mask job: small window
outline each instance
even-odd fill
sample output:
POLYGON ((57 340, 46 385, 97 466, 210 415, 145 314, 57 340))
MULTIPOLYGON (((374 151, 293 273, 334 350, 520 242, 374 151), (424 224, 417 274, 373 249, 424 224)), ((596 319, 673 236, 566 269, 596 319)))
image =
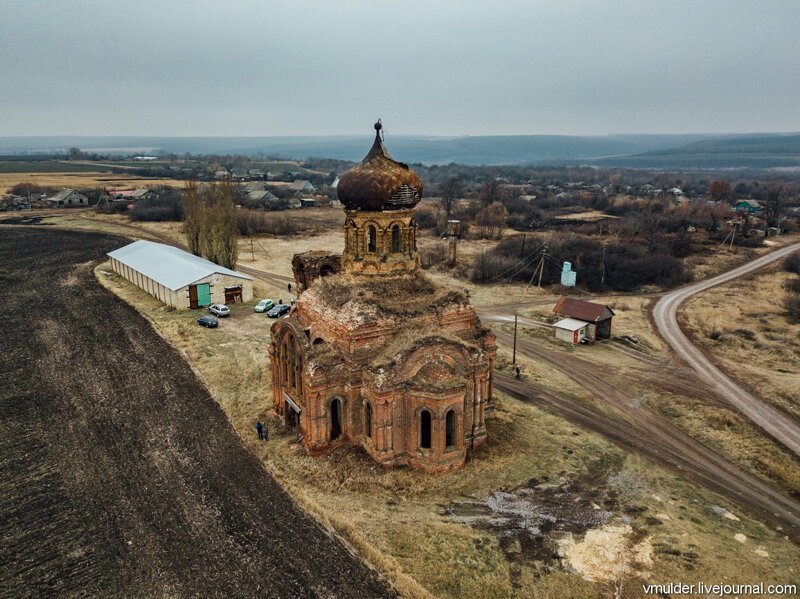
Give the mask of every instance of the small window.
POLYGON ((455 412, 451 410, 447 412, 446 419, 446 448, 455 448, 456 430, 455 412))
POLYGON ((371 404, 367 403, 365 407, 365 433, 368 438, 372 438, 372 411, 371 404))
POLYGON ((377 251, 377 233, 376 229, 373 225, 369 225, 367 231, 368 229, 368 243, 367 252, 373 253, 377 251))
POLYGON ((428 410, 423 410, 420 415, 420 447, 424 449, 431 449, 431 431, 432 425, 431 418, 431 414, 428 410))
POLYGON ((401 251, 401 231, 399 225, 394 225, 392 228, 391 238, 392 248, 392 252, 397 253, 401 251))

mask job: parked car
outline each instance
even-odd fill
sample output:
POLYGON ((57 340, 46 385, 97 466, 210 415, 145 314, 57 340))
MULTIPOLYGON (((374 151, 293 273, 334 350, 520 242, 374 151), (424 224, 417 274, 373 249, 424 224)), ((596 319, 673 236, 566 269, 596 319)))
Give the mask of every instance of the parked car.
POLYGON ((262 299, 255 307, 255 312, 260 313, 266 312, 274 307, 274 302, 270 299, 262 299))
POLYGON ((267 315, 271 318, 276 318, 288 313, 292 307, 287 304, 279 304, 270 309, 267 315))
POLYGON ((209 311, 216 316, 221 317, 226 317, 230 315, 231 311, 226 305, 222 304, 214 304, 209 307, 209 311))
POLYGON ((201 326, 208 328, 217 328, 219 323, 218 319, 213 316, 209 315, 204 315, 197 319, 197 323, 201 326))

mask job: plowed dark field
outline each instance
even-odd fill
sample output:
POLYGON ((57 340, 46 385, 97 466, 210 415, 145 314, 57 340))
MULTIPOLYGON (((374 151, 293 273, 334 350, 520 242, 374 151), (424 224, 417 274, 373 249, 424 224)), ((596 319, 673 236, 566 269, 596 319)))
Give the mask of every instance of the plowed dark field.
POLYGON ((92 268, 108 252, 126 241, 99 234, 4 226, 0 228, 0 526, 0 597, 385 597, 393 594, 388 585, 296 506, 255 457, 247 451, 214 400, 181 357, 133 309, 95 282, 92 268))

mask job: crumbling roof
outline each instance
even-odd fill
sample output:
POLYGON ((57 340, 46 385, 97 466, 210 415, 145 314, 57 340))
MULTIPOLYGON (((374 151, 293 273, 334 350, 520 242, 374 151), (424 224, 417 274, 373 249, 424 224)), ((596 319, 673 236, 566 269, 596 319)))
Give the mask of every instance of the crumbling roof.
POLYGON ((606 309, 612 317, 615 313, 607 306, 573 298, 561 297, 553 309, 554 313, 571 318, 591 322, 596 322, 604 316, 606 309))

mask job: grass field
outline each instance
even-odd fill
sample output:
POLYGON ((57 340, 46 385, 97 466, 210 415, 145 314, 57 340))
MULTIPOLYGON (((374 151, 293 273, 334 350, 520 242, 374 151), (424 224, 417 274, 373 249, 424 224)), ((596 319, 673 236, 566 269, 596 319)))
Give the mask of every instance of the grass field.
MULTIPOLYGON (((222 320, 219 330, 207 331, 193 323, 198 313, 172 311, 110 271, 106 263, 94 271, 101 282, 145 315, 162 335, 183 352, 191 365, 199 372, 243 439, 302 506, 345 538, 365 558, 387 575, 406 597, 585 597, 612 596, 613 582, 598 564, 617 559, 589 543, 586 531, 609 536, 619 529, 634 531, 650 561, 626 577, 624 597, 639 597, 638 578, 659 582, 687 578, 714 581, 790 581, 797 562, 797 548, 776 533, 740 513, 728 518, 720 507, 738 511, 715 496, 688 485, 675 476, 618 449, 601 438, 528 404, 500 396, 496 415, 488 420, 489 441, 462 470, 438 476, 402 469, 382 470, 359 450, 340 449, 327 456, 312 459, 270 415, 270 372, 267 354, 270 320, 247 304, 234 306, 232 318, 222 320), (613 527, 590 528, 574 516, 565 516, 575 529, 532 539, 515 518, 514 506, 546 506, 547 488, 559 491, 557 506, 585 506, 589 514, 601 511, 613 527), (469 512, 499 499, 509 499, 512 507, 483 519, 469 512), (257 442, 252 424, 258 419, 270 423, 271 439, 267 444, 257 442), (512 524, 497 528, 498 519, 512 524)), ((584 391, 564 379, 550 377, 549 370, 529 361, 523 364, 526 375, 560 392, 582 395, 584 391)), ((498 361, 503 368, 509 358, 502 352, 498 361)))
POLYGON ((800 416, 800 324, 790 323, 784 312, 783 301, 786 294, 784 287, 788 281, 797 276, 780 270, 780 264, 771 268, 714 288, 696 296, 684 305, 680 313, 681 319, 697 343, 712 355, 730 376, 758 393, 766 400, 796 417, 800 416))

